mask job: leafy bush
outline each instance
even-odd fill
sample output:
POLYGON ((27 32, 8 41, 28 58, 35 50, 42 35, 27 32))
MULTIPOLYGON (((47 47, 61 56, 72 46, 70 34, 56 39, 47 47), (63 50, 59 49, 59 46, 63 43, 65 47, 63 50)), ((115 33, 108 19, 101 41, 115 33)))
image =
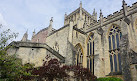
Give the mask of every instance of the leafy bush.
POLYGON ((98 78, 97 81, 124 81, 120 79, 121 78, 109 77, 105 77, 107 78, 98 78))
POLYGON ((48 61, 45 61, 43 65, 44 66, 41 66, 37 68, 33 68, 32 73, 32 74, 36 76, 32 77, 32 78, 36 78, 35 77, 41 81, 44 81, 41 79, 45 79, 49 81, 53 81, 55 79, 61 79, 68 78, 72 75, 69 75, 70 70, 72 72, 74 72, 74 76, 73 77, 77 79, 81 79, 82 81, 87 80, 96 81, 96 76, 93 75, 89 70, 89 69, 81 67, 82 66, 72 66, 64 65, 62 66, 60 62, 56 59, 52 59, 48 61))

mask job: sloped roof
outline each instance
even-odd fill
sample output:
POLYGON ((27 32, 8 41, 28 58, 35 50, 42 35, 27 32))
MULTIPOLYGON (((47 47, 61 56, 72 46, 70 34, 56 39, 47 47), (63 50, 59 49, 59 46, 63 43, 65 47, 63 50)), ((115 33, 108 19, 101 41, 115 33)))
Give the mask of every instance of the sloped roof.
MULTIPOLYGON (((48 30, 48 27, 45 28, 40 30, 36 35, 43 31, 48 30)), ((56 29, 52 28, 52 31, 56 31, 56 29)))

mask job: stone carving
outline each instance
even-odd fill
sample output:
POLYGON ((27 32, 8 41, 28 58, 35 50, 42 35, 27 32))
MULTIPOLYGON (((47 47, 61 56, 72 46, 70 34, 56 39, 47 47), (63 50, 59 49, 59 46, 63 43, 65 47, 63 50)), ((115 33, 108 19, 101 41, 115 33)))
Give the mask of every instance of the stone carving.
POLYGON ((131 22, 129 18, 125 17, 124 21, 129 25, 131 22))
POLYGON ((101 27, 97 29, 97 33, 100 35, 103 35, 104 31, 101 27))

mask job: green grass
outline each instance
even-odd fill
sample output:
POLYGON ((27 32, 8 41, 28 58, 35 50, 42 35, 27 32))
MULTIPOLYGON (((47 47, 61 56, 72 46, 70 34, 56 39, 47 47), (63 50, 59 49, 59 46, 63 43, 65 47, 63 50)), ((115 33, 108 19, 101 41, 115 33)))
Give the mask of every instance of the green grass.
POLYGON ((124 81, 119 78, 110 77, 107 77, 103 78, 98 78, 97 81, 124 81))

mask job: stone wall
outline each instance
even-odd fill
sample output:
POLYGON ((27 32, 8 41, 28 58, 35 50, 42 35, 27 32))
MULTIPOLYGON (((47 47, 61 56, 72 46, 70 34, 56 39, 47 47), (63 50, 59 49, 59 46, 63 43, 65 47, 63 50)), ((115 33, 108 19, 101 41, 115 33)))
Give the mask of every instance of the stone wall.
POLYGON ((47 45, 49 45, 52 49, 55 45, 55 43, 58 43, 59 47, 59 54, 60 54, 65 57, 67 58, 67 54, 66 56, 67 50, 67 45, 68 37, 69 29, 69 25, 66 26, 62 28, 57 31, 56 30, 53 34, 52 32, 51 35, 47 37, 46 41, 45 41, 47 45))
POLYGON ((64 61, 65 58, 65 63, 69 65, 74 64, 75 51, 75 45, 80 44, 82 49, 83 55, 83 67, 87 67, 87 47, 88 37, 92 34, 90 33, 94 34, 94 38, 93 39, 95 44, 94 45, 94 74, 98 77, 104 77, 110 74, 111 72, 110 62, 109 51, 109 39, 108 41, 109 32, 112 26, 114 25, 119 26, 123 36, 126 38, 122 37, 121 47, 121 51, 123 74, 117 75, 113 75, 122 77, 127 81, 131 81, 132 77, 132 81, 136 81, 137 75, 136 69, 137 65, 136 59, 137 59, 136 55, 137 51, 137 22, 136 24, 137 18, 137 3, 134 3, 131 7, 124 5, 127 9, 127 14, 125 9, 122 9, 111 14, 106 17, 101 18, 102 14, 100 17, 99 21, 96 21, 93 17, 93 16, 86 12, 82 7, 82 5, 76 10, 66 17, 64 22, 65 26, 53 32, 47 36, 48 31, 47 33, 46 29, 37 34, 33 39, 32 42, 36 42, 39 38, 39 42, 44 43, 48 45, 46 48, 37 47, 36 48, 37 44, 33 46, 28 47, 23 46, 16 46, 15 48, 11 48, 9 54, 13 53, 18 54, 20 58, 23 58, 23 62, 30 62, 34 63, 38 65, 41 65, 45 59, 46 56, 50 56, 50 57, 59 59, 63 61, 64 61), (57 43, 58 47, 58 51, 54 48, 57 43), (135 52, 133 56, 132 55, 131 50, 135 52), (85 19, 89 19, 86 23, 85 19), (46 49, 51 47, 50 50, 46 49))
POLYGON ((51 59, 51 58, 55 58, 62 62, 65 60, 63 60, 64 58, 65 57, 61 56, 45 44, 45 45, 39 43, 35 43, 21 42, 12 42, 11 45, 14 46, 9 49, 8 49, 7 53, 10 55, 14 54, 18 55, 16 56, 22 59, 23 64, 26 63, 34 63, 36 67, 39 66, 41 66, 43 63, 44 62, 51 59))

